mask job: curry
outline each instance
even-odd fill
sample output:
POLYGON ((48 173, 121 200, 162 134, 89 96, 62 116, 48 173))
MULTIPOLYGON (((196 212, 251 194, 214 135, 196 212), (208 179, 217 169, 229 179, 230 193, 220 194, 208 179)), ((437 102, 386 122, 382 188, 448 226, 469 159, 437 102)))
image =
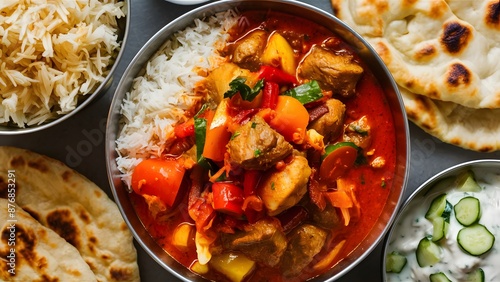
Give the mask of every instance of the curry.
POLYGON ((395 170, 395 136, 393 120, 384 92, 369 67, 343 39, 326 28, 305 19, 275 11, 247 11, 242 13, 240 23, 231 29, 230 39, 221 51, 227 60, 208 73, 195 89, 200 98, 200 103, 186 114, 186 119, 176 124, 172 137, 161 158, 147 159, 138 164, 132 175, 132 198, 136 211, 153 238, 178 262, 207 279, 219 281, 302 281, 318 276, 333 267, 352 252, 371 230, 381 213, 391 188, 395 170))

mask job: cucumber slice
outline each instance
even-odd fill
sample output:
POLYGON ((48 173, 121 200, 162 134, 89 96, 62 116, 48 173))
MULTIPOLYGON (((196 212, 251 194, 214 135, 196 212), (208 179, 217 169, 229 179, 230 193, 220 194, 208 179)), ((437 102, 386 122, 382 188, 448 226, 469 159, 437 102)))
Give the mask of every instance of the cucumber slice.
POLYGON ((485 276, 484 271, 480 268, 478 268, 473 271, 469 273, 468 274, 466 280, 468 282, 484 282, 485 280, 485 276))
POLYGON ((480 224, 475 224, 470 226, 462 228, 458 233, 457 237, 457 241, 460 247, 467 253, 474 256, 479 256, 486 253, 493 247, 495 239, 494 235, 484 226, 480 224))
POLYGON ((386 272, 399 273, 400 273, 406 264, 407 262, 407 258, 399 253, 395 251, 394 251, 386 255, 386 272))
POLYGON ((443 272, 440 272, 436 273, 430 274, 429 278, 431 282, 451 282, 451 281, 443 272))
POLYGON ((339 143, 331 144, 325 147, 325 152, 322 156, 321 158, 322 160, 332 152, 339 148, 344 146, 348 146, 353 148, 359 151, 360 149, 360 147, 359 147, 352 142, 337 142, 339 143))
POLYGON ((432 219, 433 227, 432 242, 436 242, 446 237, 449 225, 449 221, 448 223, 445 218, 441 217, 437 217, 437 218, 432 219))
POLYGON ((456 183, 458 190, 466 192, 480 192, 482 189, 476 181, 474 172, 471 170, 466 170, 458 175, 456 179, 456 183))
POLYGON ((452 207, 452 205, 448 202, 446 198, 447 195, 448 194, 444 193, 434 198, 431 203, 429 208, 425 215, 425 218, 432 221, 435 218, 440 217, 444 217, 448 222, 451 213, 452 207))
POLYGON ((420 267, 424 267, 436 264, 440 261, 441 253, 442 251, 440 246, 434 243, 430 238, 426 237, 421 239, 417 247, 416 254, 417 261, 420 267))
POLYGON ((465 226, 469 226, 479 221, 480 215, 481 213, 480 202, 476 197, 468 196, 463 198, 454 206, 455 216, 459 223, 465 226))

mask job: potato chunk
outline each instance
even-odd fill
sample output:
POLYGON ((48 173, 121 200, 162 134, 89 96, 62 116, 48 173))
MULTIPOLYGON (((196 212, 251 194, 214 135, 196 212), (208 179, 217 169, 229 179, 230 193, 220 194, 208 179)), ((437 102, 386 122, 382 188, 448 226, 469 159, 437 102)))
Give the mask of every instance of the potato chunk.
POLYGON ((311 168, 309 167, 307 159, 302 156, 294 155, 292 161, 286 165, 284 169, 279 171, 274 170, 265 175, 259 184, 258 193, 262 199, 267 211, 268 215, 272 216, 276 215, 298 203, 306 193, 308 180, 311 173, 311 168))

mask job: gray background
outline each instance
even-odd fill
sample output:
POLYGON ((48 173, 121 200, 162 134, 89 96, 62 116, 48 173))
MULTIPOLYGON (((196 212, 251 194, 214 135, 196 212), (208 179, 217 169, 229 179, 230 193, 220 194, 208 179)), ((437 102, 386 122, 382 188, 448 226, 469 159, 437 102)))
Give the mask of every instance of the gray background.
MULTIPOLYGON (((51 157, 60 160, 87 177, 98 185, 112 197, 107 179, 104 150, 104 135, 107 113, 119 79, 129 63, 146 41, 165 25, 177 17, 200 5, 186 6, 175 5, 161 0, 130 0, 131 14, 129 36, 122 59, 117 68, 112 86, 101 98, 69 119, 51 128, 38 132, 16 136, 0 136, 0 145, 8 145, 26 148, 51 157)), ((450 166, 469 160, 478 159, 500 159, 500 152, 490 153, 479 153, 462 149, 442 142, 430 136, 414 125, 410 123, 411 147, 411 158, 410 177, 405 194, 406 198, 410 193, 431 176, 450 166)), ((338 281, 382 281, 381 266, 382 246, 380 245, 363 261, 351 271, 338 281)), ((142 281, 176 281, 178 280, 155 262, 136 243, 142 281)), ((331 13, 330 0, 309 0, 304 1, 331 13)))

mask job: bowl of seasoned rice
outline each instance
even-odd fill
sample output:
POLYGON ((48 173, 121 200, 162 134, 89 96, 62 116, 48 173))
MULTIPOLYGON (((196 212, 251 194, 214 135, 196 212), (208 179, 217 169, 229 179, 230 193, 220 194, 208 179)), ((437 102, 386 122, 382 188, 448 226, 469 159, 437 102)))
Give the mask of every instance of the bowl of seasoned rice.
POLYGON ((113 196, 137 241, 156 262, 175 276, 185 281, 333 281, 345 274, 364 259, 382 239, 397 212, 406 184, 409 160, 408 124, 401 98, 392 77, 378 56, 365 40, 332 15, 305 3, 287 0, 228 0, 210 3, 192 10, 166 25, 148 41, 130 62, 117 86, 110 109, 106 130, 107 171, 113 196))
POLYGON ((129 6, 125 0, 100 1, 91 1, 83 2, 71 0, 69 1, 10 1, 0 6, 0 30, 2 43, 0 47, 0 129, 0 135, 12 135, 39 131, 64 121, 86 106, 107 90, 111 84, 113 73, 121 57, 127 35, 129 16, 129 6))

